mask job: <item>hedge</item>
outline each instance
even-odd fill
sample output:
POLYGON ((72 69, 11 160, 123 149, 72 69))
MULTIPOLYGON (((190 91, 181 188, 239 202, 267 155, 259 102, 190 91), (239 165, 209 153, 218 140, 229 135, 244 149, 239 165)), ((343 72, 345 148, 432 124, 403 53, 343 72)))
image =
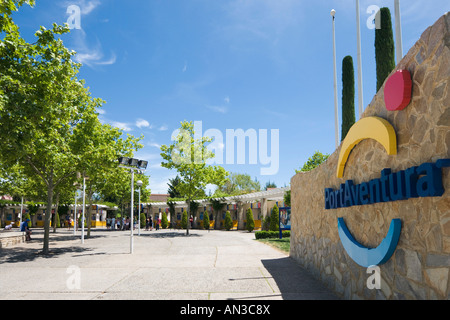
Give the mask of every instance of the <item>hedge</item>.
MULTIPOLYGON (((279 231, 259 231, 255 232, 255 238, 258 239, 279 238, 279 231)), ((290 231, 282 231, 282 237, 285 238, 289 238, 290 236, 290 231)))

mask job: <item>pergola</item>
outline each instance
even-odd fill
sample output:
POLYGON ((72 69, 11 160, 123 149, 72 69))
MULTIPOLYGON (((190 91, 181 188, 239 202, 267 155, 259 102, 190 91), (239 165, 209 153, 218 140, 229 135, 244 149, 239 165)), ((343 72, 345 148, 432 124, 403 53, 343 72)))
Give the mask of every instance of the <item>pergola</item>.
MULTIPOLYGON (((225 204, 247 203, 251 203, 261 201, 263 206, 266 201, 272 200, 276 201, 283 200, 285 192, 290 190, 290 187, 286 187, 282 188, 276 188, 265 191, 261 191, 242 195, 233 196, 222 198, 217 198, 214 200, 222 200, 225 204)), ((152 202, 150 203, 143 203, 144 207, 150 205, 156 208, 168 208, 167 202, 152 202)), ((187 204, 186 201, 175 201, 174 203, 176 208, 187 208, 187 204)), ((211 199, 202 199, 198 200, 193 200, 202 205, 207 205, 211 204, 211 199)))

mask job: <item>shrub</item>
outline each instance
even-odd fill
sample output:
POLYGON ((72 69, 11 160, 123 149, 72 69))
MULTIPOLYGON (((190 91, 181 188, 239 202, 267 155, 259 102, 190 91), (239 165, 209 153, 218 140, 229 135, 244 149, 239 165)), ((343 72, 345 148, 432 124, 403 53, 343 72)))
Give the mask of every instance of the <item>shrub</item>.
POLYGON ((146 217, 145 213, 141 212, 140 215, 140 227, 141 229, 145 228, 146 224, 146 217))
POLYGON ((270 229, 271 231, 275 231, 279 230, 279 210, 277 205, 274 205, 274 206, 271 213, 270 225, 270 229))
POLYGON ((210 226, 209 214, 205 211, 203 215, 203 226, 205 230, 209 230, 210 226))
POLYGON ((162 214, 161 225, 162 229, 167 229, 168 225, 168 220, 166 212, 163 212, 162 214))
POLYGON ((232 229, 233 225, 233 220, 232 222, 230 211, 226 211, 225 219, 224 224, 226 230, 228 231, 232 229))
POLYGON ((188 221, 187 216, 187 212, 185 212, 187 211, 183 212, 181 224, 182 229, 187 229, 187 225, 188 221))
POLYGON ((265 231, 269 231, 270 229, 270 215, 267 215, 264 219, 263 217, 262 226, 262 230, 265 231))
POLYGON ((254 229, 255 225, 253 216, 251 208, 248 208, 246 214, 246 229, 250 232, 252 232, 254 229))
MULTIPOLYGON (((258 239, 275 239, 279 238, 279 231, 258 231, 256 232, 255 233, 255 238, 258 239)), ((285 238, 289 238, 290 236, 290 231, 282 231, 282 237, 285 238)))

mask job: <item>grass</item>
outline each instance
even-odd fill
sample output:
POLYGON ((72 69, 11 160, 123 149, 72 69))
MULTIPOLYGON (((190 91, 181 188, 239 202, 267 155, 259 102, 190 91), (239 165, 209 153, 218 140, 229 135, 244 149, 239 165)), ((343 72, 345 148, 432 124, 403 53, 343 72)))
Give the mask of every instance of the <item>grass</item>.
POLYGON ((276 239, 272 239, 268 238, 270 239, 262 239, 256 240, 261 242, 276 248, 286 253, 289 253, 290 251, 290 238, 276 239))

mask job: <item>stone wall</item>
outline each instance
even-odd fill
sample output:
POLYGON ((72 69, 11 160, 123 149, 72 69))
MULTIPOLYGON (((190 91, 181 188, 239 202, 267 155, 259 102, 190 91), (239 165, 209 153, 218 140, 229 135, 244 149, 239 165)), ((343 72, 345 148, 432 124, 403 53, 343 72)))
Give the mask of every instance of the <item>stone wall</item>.
POLYGON ((339 189, 340 185, 351 179, 357 184, 379 178, 381 170, 388 167, 394 172, 441 159, 450 158, 450 15, 446 14, 423 33, 420 39, 394 70, 408 69, 413 76, 413 90, 411 104, 402 111, 391 112, 386 110, 384 100, 384 85, 364 112, 363 117, 376 116, 386 119, 393 125, 397 134, 398 154, 390 157, 381 145, 373 140, 364 140, 355 147, 349 156, 343 179, 337 179, 336 174, 340 146, 326 162, 311 172, 297 174, 291 179, 292 222, 290 255, 341 297, 347 299, 449 299, 450 241, 450 168, 443 169, 443 184, 446 191, 442 197, 420 198, 330 210, 324 210, 324 188, 339 189), (390 260, 380 267, 381 275, 381 289, 370 290, 366 284, 370 275, 365 268, 359 266, 348 256, 340 241, 337 224, 337 217, 343 217, 356 240, 368 247, 377 247, 386 235, 392 219, 401 218, 402 230, 397 248, 390 260))

